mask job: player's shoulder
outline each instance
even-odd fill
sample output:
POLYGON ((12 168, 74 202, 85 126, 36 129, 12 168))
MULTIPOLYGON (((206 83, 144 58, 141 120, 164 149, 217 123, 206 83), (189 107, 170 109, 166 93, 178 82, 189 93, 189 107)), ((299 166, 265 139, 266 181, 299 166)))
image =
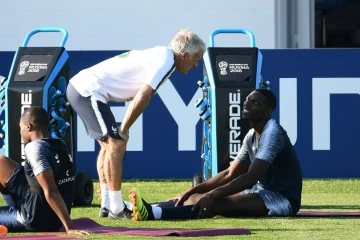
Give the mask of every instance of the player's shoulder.
POLYGON ((285 136, 287 134, 283 127, 273 119, 270 119, 266 124, 263 130, 262 136, 263 135, 270 135, 274 137, 279 136, 285 136))
POLYGON ((255 132, 254 128, 252 128, 247 132, 246 137, 252 137, 255 133, 255 132))
POLYGON ((245 136, 243 141, 247 143, 251 143, 253 138, 255 134, 255 132, 254 128, 251 128, 247 133, 245 136))
POLYGON ((28 150, 33 149, 31 150, 35 149, 44 148, 49 148, 50 146, 48 142, 42 139, 41 140, 37 140, 30 142, 26 144, 25 149, 30 149, 28 150))
POLYGON ((31 142, 30 142, 25 145, 25 149, 24 150, 26 158, 27 159, 31 161, 32 160, 37 160, 43 157, 40 156, 47 156, 50 151, 51 151, 51 147, 46 141, 42 140, 36 140, 31 142))
POLYGON ((61 149, 65 147, 66 149, 66 147, 65 143, 61 140, 57 139, 39 139, 41 140, 37 140, 27 143, 25 147, 25 152, 40 152, 44 153, 48 151, 54 151, 55 148, 59 148, 61 149))

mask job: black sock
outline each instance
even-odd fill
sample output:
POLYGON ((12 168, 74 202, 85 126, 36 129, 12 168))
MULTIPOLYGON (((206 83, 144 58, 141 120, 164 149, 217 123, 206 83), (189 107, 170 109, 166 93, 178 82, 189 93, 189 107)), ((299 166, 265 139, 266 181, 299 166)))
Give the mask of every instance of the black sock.
POLYGON ((170 208, 175 207, 175 205, 177 201, 175 200, 171 201, 161 202, 159 202, 150 203, 150 205, 156 205, 156 207, 165 208, 170 208))
POLYGON ((192 209, 193 205, 188 205, 190 206, 183 206, 167 208, 162 208, 162 213, 161 220, 180 220, 193 219, 197 219, 199 211, 199 208, 196 208, 193 212, 192 209))

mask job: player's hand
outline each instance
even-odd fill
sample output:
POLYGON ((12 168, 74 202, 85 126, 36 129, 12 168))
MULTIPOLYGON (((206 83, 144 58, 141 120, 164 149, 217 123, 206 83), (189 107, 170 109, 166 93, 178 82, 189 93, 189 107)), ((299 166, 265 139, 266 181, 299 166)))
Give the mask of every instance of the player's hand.
POLYGON ((191 192, 190 194, 187 190, 186 192, 180 194, 176 196, 169 199, 168 200, 168 201, 172 201, 176 200, 177 201, 175 205, 175 207, 179 206, 183 206, 184 202, 191 196, 191 192))
POLYGON ((194 210, 199 207, 199 211, 198 218, 206 218, 211 217, 213 216, 212 211, 212 207, 215 201, 215 199, 211 194, 207 194, 199 200, 193 207, 192 210, 194 210))
POLYGON ((80 235, 87 235, 92 234, 92 232, 87 230, 81 230, 73 229, 69 229, 68 231, 67 229, 67 234, 80 235))

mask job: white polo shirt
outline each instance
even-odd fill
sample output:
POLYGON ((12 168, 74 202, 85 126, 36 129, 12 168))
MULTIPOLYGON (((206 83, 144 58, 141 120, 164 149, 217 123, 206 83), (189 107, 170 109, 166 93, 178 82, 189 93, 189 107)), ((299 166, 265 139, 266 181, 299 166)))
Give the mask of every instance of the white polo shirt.
POLYGON ((162 46, 155 47, 143 50, 133 50, 119 55, 103 61, 89 68, 83 70, 73 77, 70 81, 74 87, 82 96, 86 97, 93 96, 95 99, 104 103, 110 102, 124 102, 132 100, 143 85, 147 84, 152 87, 155 91, 166 81, 175 70, 175 65, 174 54, 170 48, 162 46))

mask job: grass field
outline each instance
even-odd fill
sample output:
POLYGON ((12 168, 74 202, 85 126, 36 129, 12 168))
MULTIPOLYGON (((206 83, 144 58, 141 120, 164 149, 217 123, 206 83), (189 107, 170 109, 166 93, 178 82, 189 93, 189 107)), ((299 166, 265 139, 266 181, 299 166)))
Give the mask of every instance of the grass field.
MULTIPOLYGON (((213 237, 206 239, 343 239, 360 239, 360 217, 356 218, 352 217, 344 218, 337 217, 333 218, 250 218, 234 219, 218 218, 203 220, 175 221, 150 221, 144 222, 122 221, 114 221, 98 218, 99 202, 96 193, 92 207, 86 207, 74 208, 72 212, 72 218, 88 217, 104 225, 113 226, 136 227, 167 228, 227 228, 236 227, 247 228, 251 230, 252 234, 245 236, 235 236, 213 237)), ((302 210, 325 211, 360 211, 360 179, 345 179, 343 180, 304 180, 302 204, 302 210)), ((185 190, 192 185, 190 181, 172 181, 128 181, 123 184, 123 195, 127 197, 130 187, 136 187, 140 189, 143 197, 150 202, 162 200, 165 200, 185 190)), ((95 235, 85 236, 83 238, 94 239, 160 239, 159 237, 128 236, 124 235, 95 235)), ((161 239, 174 239, 176 237, 161 237, 161 239)), ((24 234, 8 234, 9 236, 22 235, 24 234)), ((97 181, 94 186, 97 190, 97 181)), ((5 205, 1 200, 0 205, 5 205)))

